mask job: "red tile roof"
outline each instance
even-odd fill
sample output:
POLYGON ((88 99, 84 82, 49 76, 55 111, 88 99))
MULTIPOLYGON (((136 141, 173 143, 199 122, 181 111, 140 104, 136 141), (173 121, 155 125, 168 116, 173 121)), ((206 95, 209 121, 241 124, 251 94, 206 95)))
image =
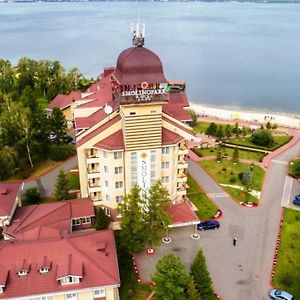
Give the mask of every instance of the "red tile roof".
POLYGON ((124 149, 124 141, 123 132, 121 128, 120 130, 119 130, 101 141, 95 144, 94 147, 104 149, 111 150, 124 149))
POLYGON ((132 47, 124 50, 119 56, 117 62, 117 66, 113 76, 114 76, 119 83, 123 85, 132 84, 141 84, 142 82, 146 82, 150 84, 155 83, 166 83, 167 81, 164 75, 163 71, 163 67, 160 59, 155 53, 144 47, 132 47))
POLYGON ((64 95, 60 94, 53 99, 50 103, 47 108, 50 109, 54 109, 52 108, 57 107, 61 109, 67 108, 69 106, 76 100, 80 99, 81 97, 81 92, 77 91, 73 91, 68 95, 64 95))
POLYGON ((0 183, 0 216, 9 216, 12 212, 13 207, 16 200, 17 194, 20 188, 21 184, 22 183, 0 183))
POLYGON ((171 92, 169 95, 169 102, 165 105, 171 104, 175 104, 182 107, 188 107, 189 105, 189 103, 185 92, 171 92))
MULTIPOLYGON (((49 293, 62 292, 89 288, 109 286, 116 286, 120 284, 114 236, 112 230, 104 230, 102 231, 78 233, 51 240, 25 241, 2 241, 0 244, 0 265, 9 271, 3 294, 0 294, 0 299, 19 298, 32 295, 41 295, 49 293), (60 270, 70 269, 76 275, 80 274, 80 265, 82 266, 80 283, 76 284, 62 285, 57 279, 58 275, 67 273, 60 270), (17 266, 22 263, 24 259, 30 264, 30 270, 26 276, 19 277, 15 271, 17 266), (45 256, 51 263, 51 267, 48 273, 40 274, 38 270, 45 256), (98 243, 105 243, 105 251, 98 251, 98 243), (71 269, 69 267, 71 262, 71 269), (71 254, 71 260, 69 259, 71 254)), ((5 274, 0 271, 0 278, 5 278, 5 274)))
POLYGON ((73 257, 72 254, 69 254, 66 262, 60 265, 58 265, 57 278, 57 280, 68 276, 75 276, 82 277, 82 271, 83 265, 81 260, 76 259, 76 257, 73 257))
POLYGON ((191 204, 190 204, 189 200, 185 200, 184 202, 172 205, 167 208, 166 211, 171 215, 172 219, 172 225, 178 226, 182 225, 183 226, 193 222, 200 222, 199 219, 193 209, 191 204))
POLYGON ((75 118, 75 126, 77 130, 82 129, 90 128, 91 127, 102 120, 106 117, 107 117, 107 114, 105 113, 103 108, 101 108, 91 115, 87 117, 85 117, 75 118))
POLYGON ((165 121, 175 126, 176 127, 177 127, 186 132, 194 136, 194 135, 193 131, 188 129, 182 125, 179 124, 172 120, 168 118, 163 116, 163 121, 165 121))
POLYGON ((163 106, 163 112, 180 121, 192 121, 192 119, 190 115, 181 107, 177 107, 179 106, 173 104, 173 105, 168 104, 163 106))
POLYGON ((77 199, 73 200, 70 200, 53 203, 26 206, 17 208, 13 221, 10 225, 5 227, 3 233, 17 239, 25 240, 44 239, 58 236, 61 232, 70 232, 72 227, 71 222, 71 218, 87 217, 95 215, 93 203, 90 199, 77 199))
POLYGON ((81 146, 82 145, 88 141, 92 138, 96 136, 100 133, 114 124, 121 120, 121 118, 119 114, 118 115, 111 119, 107 122, 101 126, 95 129, 91 132, 89 133, 80 140, 77 143, 77 147, 81 146))
POLYGON ((3 285, 1 286, 5 286, 5 285, 7 281, 8 273, 8 269, 2 265, 0 265, 0 286, 3 285))
POLYGON ((162 128, 162 145, 171 145, 176 144, 185 139, 181 136, 165 128, 162 128))

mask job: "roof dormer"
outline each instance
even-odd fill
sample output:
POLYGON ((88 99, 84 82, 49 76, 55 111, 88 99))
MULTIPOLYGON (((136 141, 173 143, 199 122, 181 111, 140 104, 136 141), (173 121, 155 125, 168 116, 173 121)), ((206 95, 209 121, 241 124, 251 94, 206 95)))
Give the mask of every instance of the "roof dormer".
POLYGON ((24 259, 23 260, 18 266, 17 265, 16 272, 20 277, 25 276, 29 273, 30 268, 30 264, 24 259))
POLYGON ((40 274, 44 274, 49 272, 51 267, 51 261, 45 256, 44 255, 43 261, 39 264, 38 269, 38 270, 40 274))
POLYGON ((4 266, 0 265, 0 294, 4 292, 4 288, 5 288, 8 276, 8 268, 7 270, 4 266))

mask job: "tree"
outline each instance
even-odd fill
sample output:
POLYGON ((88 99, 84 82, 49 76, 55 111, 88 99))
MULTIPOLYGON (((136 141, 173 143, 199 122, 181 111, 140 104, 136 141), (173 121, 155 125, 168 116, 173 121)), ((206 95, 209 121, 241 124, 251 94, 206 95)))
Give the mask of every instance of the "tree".
POLYGON ((254 131, 251 137, 251 139, 252 143, 256 144, 256 145, 269 147, 274 143, 274 139, 272 134, 269 130, 263 129, 259 129, 255 131, 254 131))
POLYGON ((222 139, 224 136, 224 132, 223 125, 219 125, 218 128, 216 135, 218 138, 222 139))
POLYGON ((179 257, 172 253, 168 253, 160 259, 156 265, 156 270, 152 278, 155 285, 154 289, 156 292, 155 299, 160 300, 186 300, 186 290, 188 285, 190 281, 190 275, 186 271, 184 266, 179 257))
POLYGON ((0 180, 6 179, 15 174, 17 170, 17 154, 14 147, 8 146, 4 146, 0 151, 0 180))
POLYGON ((143 209, 145 206, 145 200, 141 197, 140 193, 141 189, 137 186, 134 186, 129 194, 124 197, 124 201, 119 206, 119 211, 122 217, 121 228, 120 236, 122 245, 126 248, 129 253, 131 254, 142 251, 146 246, 147 238, 148 233, 145 226, 145 214, 143 209))
POLYGON ((228 123, 225 128, 225 136, 229 139, 232 135, 232 129, 230 125, 228 123))
POLYGON ((240 162, 239 161, 239 151, 238 147, 235 147, 233 152, 232 161, 234 163, 240 162))
POLYGON ((244 173, 243 172, 241 180, 245 188, 245 190, 247 193, 251 192, 253 183, 253 179, 251 167, 248 167, 244 173))
POLYGON ((54 197, 58 200, 65 200, 69 198, 70 183, 68 177, 65 173, 63 169, 61 169, 58 174, 55 186, 54 197))
POLYGON ((242 134, 244 138, 247 134, 247 130, 246 127, 243 127, 242 130, 242 134))
POLYGON ((188 285, 187 292, 187 299, 190 300, 200 300, 202 299, 196 287, 195 281, 194 281, 193 277, 192 277, 188 285))
POLYGON ((272 126, 270 122, 268 121, 265 126, 267 130, 271 130, 272 128, 272 126))
POLYGON ((222 152, 219 150, 217 153, 216 160, 217 162, 221 162, 222 160, 222 152))
POLYGON ((50 131, 52 136, 51 139, 55 144, 62 144, 66 142, 67 138, 67 122, 65 117, 62 111, 58 108, 54 108, 52 112, 51 116, 49 120, 50 124, 50 131))
POLYGON ((29 204, 37 204, 41 202, 41 194, 37 188, 38 187, 33 187, 25 190, 22 200, 29 204))
POLYGON ((240 123, 236 122, 233 129, 232 128, 232 133, 235 134, 236 137, 238 138, 241 132, 239 125, 239 124, 240 123))
POLYGON ((99 208, 96 208, 95 224, 95 228, 96 230, 100 230, 107 229, 111 221, 111 218, 105 214, 105 212, 103 208, 102 207, 98 207, 99 208))
POLYGON ((196 285, 196 287, 201 297, 201 299, 210 299, 214 294, 212 287, 212 281, 209 274, 206 264, 206 262, 202 249, 200 249, 197 254, 191 266, 191 275, 192 275, 196 285))
POLYGON ((159 245, 164 233, 171 221, 169 214, 165 211, 166 207, 171 204, 169 197, 168 191, 163 187, 160 181, 158 181, 151 186, 148 193, 146 197, 145 213, 147 230, 147 244, 151 246, 155 245, 159 245))
POLYGON ((11 61, 0 59, 0 91, 4 92, 2 93, 7 93, 13 90, 14 80, 14 70, 10 62, 11 61))
POLYGON ((218 129, 216 124, 213 122, 212 123, 211 122, 205 132, 208 136, 209 135, 216 136, 217 130, 218 129))
POLYGON ((196 126, 197 122, 197 115, 195 111, 191 109, 186 110, 186 112, 191 116, 192 120, 190 125, 193 127, 196 126))

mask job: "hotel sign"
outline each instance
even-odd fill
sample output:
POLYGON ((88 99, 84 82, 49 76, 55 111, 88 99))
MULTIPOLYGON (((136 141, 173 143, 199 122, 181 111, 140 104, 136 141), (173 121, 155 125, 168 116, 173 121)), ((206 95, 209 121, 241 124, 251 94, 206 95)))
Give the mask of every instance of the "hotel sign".
POLYGON ((123 91, 121 94, 122 97, 135 97, 136 101, 142 102, 146 102, 151 101, 154 95, 163 95, 167 94, 165 90, 166 89, 149 89, 135 90, 123 91))
POLYGON ((138 180, 138 184, 141 189, 142 196, 144 196, 147 194, 148 190, 150 187, 151 182, 150 177, 151 179, 150 160, 150 151, 139 151, 138 154, 138 180))

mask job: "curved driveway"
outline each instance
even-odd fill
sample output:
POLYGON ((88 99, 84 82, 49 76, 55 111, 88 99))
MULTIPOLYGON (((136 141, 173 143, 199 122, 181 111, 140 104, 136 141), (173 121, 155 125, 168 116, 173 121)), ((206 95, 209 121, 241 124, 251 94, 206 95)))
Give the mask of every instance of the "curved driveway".
POLYGON ((281 216, 281 205, 287 171, 288 162, 296 156, 300 150, 300 141, 298 143, 274 159, 267 171, 260 205, 256 208, 248 208, 242 207, 235 203, 225 194, 223 189, 196 163, 190 160, 188 170, 191 175, 223 212, 223 217, 221 220, 221 228, 216 232, 205 232, 201 234, 201 245, 204 249, 207 260, 209 270, 213 279, 215 290, 223 300, 258 300, 269 299, 267 295, 270 284, 270 278, 272 267, 274 253, 281 216), (237 244, 235 248, 232 244, 232 238, 237 237, 237 244))

